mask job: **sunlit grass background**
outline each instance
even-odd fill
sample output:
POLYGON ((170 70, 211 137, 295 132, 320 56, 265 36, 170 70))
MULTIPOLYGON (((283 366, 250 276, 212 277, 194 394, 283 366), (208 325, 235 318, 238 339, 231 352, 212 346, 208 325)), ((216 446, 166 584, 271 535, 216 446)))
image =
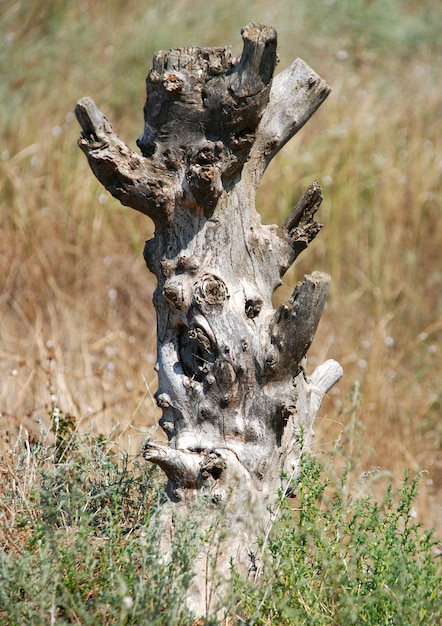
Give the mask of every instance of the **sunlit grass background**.
POLYGON ((327 358, 335 358, 345 367, 344 379, 329 393, 317 425, 316 450, 328 451, 348 421, 349 392, 358 382, 363 444, 356 447, 361 472, 376 465, 400 478, 406 466, 414 473, 427 469, 416 514, 428 525, 442 526, 442 366, 442 49, 440 0, 301 0, 297 2, 176 0, 124 0, 71 2, 60 0, 3 0, 0 6, 0 424, 4 447, 12 445, 21 426, 33 434, 48 426, 55 406, 74 417, 80 430, 104 433, 134 451, 159 415, 150 395, 155 392, 155 316, 151 301, 154 281, 142 262, 143 241, 153 234, 150 220, 117 204, 97 183, 76 143, 80 131, 72 113, 77 99, 91 94, 123 140, 133 147, 143 128, 144 81, 155 50, 183 45, 231 45, 235 54, 241 51, 240 27, 253 20, 277 27, 282 70, 299 55, 332 85, 333 92, 308 124, 272 163, 261 185, 258 207, 266 223, 281 223, 308 184, 316 177, 323 186, 324 201, 319 214, 325 228, 288 274, 281 298, 287 295, 301 276, 315 269, 329 273, 333 280, 328 304, 309 355, 309 369, 327 358))

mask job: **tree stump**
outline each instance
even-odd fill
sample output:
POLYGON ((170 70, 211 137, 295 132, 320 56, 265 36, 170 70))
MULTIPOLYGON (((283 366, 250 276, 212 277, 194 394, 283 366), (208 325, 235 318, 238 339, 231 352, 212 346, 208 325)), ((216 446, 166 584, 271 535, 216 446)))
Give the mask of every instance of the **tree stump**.
MULTIPOLYGON (((124 204, 145 214, 155 222, 155 236, 145 244, 144 259, 158 282, 153 298, 157 314, 157 356, 158 386, 156 400, 163 413, 159 423, 169 439, 168 444, 146 443, 144 458, 161 467, 168 476, 166 511, 173 517, 171 512, 185 511, 198 493, 209 494, 211 510, 203 524, 207 529, 221 510, 228 513, 231 531, 217 542, 215 571, 226 572, 231 558, 244 573, 249 572, 257 536, 266 530, 279 492, 288 493, 296 482, 302 453, 310 447, 313 423, 325 393, 343 375, 340 365, 330 359, 307 377, 304 357, 311 343, 324 306, 330 280, 328 275, 315 271, 296 286, 290 299, 275 310, 271 298, 288 268, 322 228, 314 217, 322 199, 320 185, 313 181, 282 226, 263 225, 254 205, 256 191, 267 165, 288 140, 300 130, 330 92, 327 84, 300 59, 273 79, 277 58, 277 38, 275 29, 251 23, 242 29, 243 53, 235 59, 228 47, 205 48, 197 47, 176 48, 156 53, 147 80, 147 98, 144 110, 144 131, 137 143, 142 155, 131 150, 114 133, 111 126, 89 97, 79 101, 75 111, 82 130, 79 144, 88 159, 91 169, 107 190, 124 204)), ((200 615, 211 610, 204 565, 207 555, 203 555, 189 603, 200 615)))

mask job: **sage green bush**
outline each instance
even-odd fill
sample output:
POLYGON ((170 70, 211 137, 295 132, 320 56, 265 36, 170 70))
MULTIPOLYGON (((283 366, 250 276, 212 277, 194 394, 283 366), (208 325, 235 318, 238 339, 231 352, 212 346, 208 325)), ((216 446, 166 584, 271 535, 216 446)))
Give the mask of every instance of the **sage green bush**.
POLYGON ((182 599, 192 577, 192 562, 198 543, 196 520, 184 523, 175 530, 179 539, 172 548, 172 557, 166 564, 160 551, 161 527, 149 522, 159 503, 159 494, 163 485, 156 471, 138 458, 118 453, 110 442, 90 436, 80 437, 69 428, 69 423, 62 414, 59 419, 64 432, 49 446, 39 442, 20 441, 11 455, 3 458, 9 480, 5 483, 0 505, 1 543, 3 549, 0 553, 0 624, 20 626, 24 624, 188 624, 193 622, 182 599))
POLYGON ((246 593, 237 579, 238 597, 250 624, 321 624, 325 625, 370 624, 440 624, 442 616, 440 567, 433 550, 436 543, 432 531, 424 530, 420 524, 415 522, 412 505, 417 495, 419 476, 411 479, 406 472, 402 485, 396 489, 388 487, 380 504, 371 498, 349 495, 345 472, 330 498, 326 495, 328 486, 324 476, 324 470, 314 457, 305 458, 294 504, 281 501, 282 518, 277 531, 268 543, 269 556, 260 585, 248 587, 246 593))
POLYGON ((74 421, 57 411, 52 430, 36 440, 20 437, 14 449, 1 456, 3 478, 0 505, 0 624, 19 626, 23 624, 134 624, 164 625, 219 624, 224 618, 226 624, 438 624, 442 618, 441 571, 432 531, 425 530, 414 519, 413 503, 417 495, 419 476, 411 479, 407 473, 399 488, 388 487, 381 502, 359 493, 357 484, 351 484, 349 466, 333 478, 332 460, 322 467, 316 455, 303 458, 301 476, 292 499, 279 498, 279 522, 253 556, 260 571, 245 580, 232 571, 232 582, 217 616, 208 616, 198 623, 186 607, 185 597, 192 580, 196 554, 211 537, 199 534, 200 520, 204 512, 204 500, 196 504, 193 517, 177 523, 167 560, 159 547, 163 529, 152 517, 160 504, 164 479, 139 456, 131 457, 103 438, 76 434, 74 421))

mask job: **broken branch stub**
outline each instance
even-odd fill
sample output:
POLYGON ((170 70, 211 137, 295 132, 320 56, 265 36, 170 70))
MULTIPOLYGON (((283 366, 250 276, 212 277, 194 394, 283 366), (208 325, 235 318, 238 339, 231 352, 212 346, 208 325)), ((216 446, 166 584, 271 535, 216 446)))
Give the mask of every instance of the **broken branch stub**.
MULTIPOLYGON (((329 94, 329 86, 300 59, 274 79, 273 74, 277 61, 275 29, 250 23, 242 30, 243 52, 237 60, 226 47, 209 48, 189 47, 157 52, 146 81, 147 98, 144 110, 144 130, 137 142, 142 154, 135 153, 121 141, 90 98, 80 99, 75 111, 83 132, 78 142, 98 180, 123 203, 149 216, 155 222, 155 236, 145 244, 144 256, 148 267, 159 281, 154 296, 158 327, 158 391, 155 398, 162 411, 161 425, 169 440, 168 446, 150 443, 145 447, 145 459, 157 464, 167 473, 169 498, 185 507, 194 494, 206 488, 213 496, 214 509, 221 503, 241 511, 245 501, 262 503, 253 520, 250 543, 265 526, 269 507, 288 480, 296 480, 301 453, 310 445, 313 422, 324 394, 342 376, 341 366, 329 360, 308 378, 302 362, 311 343, 325 303, 330 277, 315 271, 298 284, 290 300, 274 311, 271 297, 288 268, 322 228, 314 217, 322 199, 319 183, 313 182, 282 226, 263 225, 255 207, 255 192, 270 160, 306 122, 329 94)), ((238 538, 225 549, 226 560, 251 550, 238 538)))

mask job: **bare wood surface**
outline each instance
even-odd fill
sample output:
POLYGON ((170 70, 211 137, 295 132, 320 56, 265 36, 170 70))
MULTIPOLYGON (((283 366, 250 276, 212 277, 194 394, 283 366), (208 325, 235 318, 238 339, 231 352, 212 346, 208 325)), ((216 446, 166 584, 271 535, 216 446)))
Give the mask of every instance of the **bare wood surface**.
MULTIPOLYGON (((229 48, 186 47, 157 52, 146 80, 147 94, 143 132, 137 142, 142 154, 135 153, 117 137, 108 121, 89 97, 78 102, 75 113, 82 129, 79 143, 93 171, 107 190, 124 204, 149 216, 155 222, 155 235, 146 245, 143 256, 158 282, 154 295, 158 327, 157 365, 158 381, 157 402, 162 411, 161 425, 169 440, 168 446, 148 442, 144 451, 145 459, 160 466, 167 475, 169 503, 164 505, 164 517, 187 507, 198 494, 209 494, 212 509, 202 527, 207 527, 226 513, 232 525, 230 537, 216 541, 217 574, 227 570, 232 557, 245 574, 250 566, 249 552, 269 521, 269 512, 280 488, 296 483, 301 455, 310 447, 314 421, 324 395, 343 373, 338 363, 329 360, 309 377, 305 371, 305 357, 322 314, 330 280, 326 274, 314 272, 298 283, 290 299, 275 311, 271 298, 288 268, 322 228, 315 218, 323 197, 317 181, 310 185, 282 226, 263 225, 255 207, 255 193, 264 172, 273 157, 307 121, 330 92, 328 85, 300 59, 274 79, 273 75, 277 61, 275 29, 251 23, 242 30, 243 52, 239 58, 233 57, 229 48)), ((200 614, 209 609, 203 559, 189 602, 200 614)))

